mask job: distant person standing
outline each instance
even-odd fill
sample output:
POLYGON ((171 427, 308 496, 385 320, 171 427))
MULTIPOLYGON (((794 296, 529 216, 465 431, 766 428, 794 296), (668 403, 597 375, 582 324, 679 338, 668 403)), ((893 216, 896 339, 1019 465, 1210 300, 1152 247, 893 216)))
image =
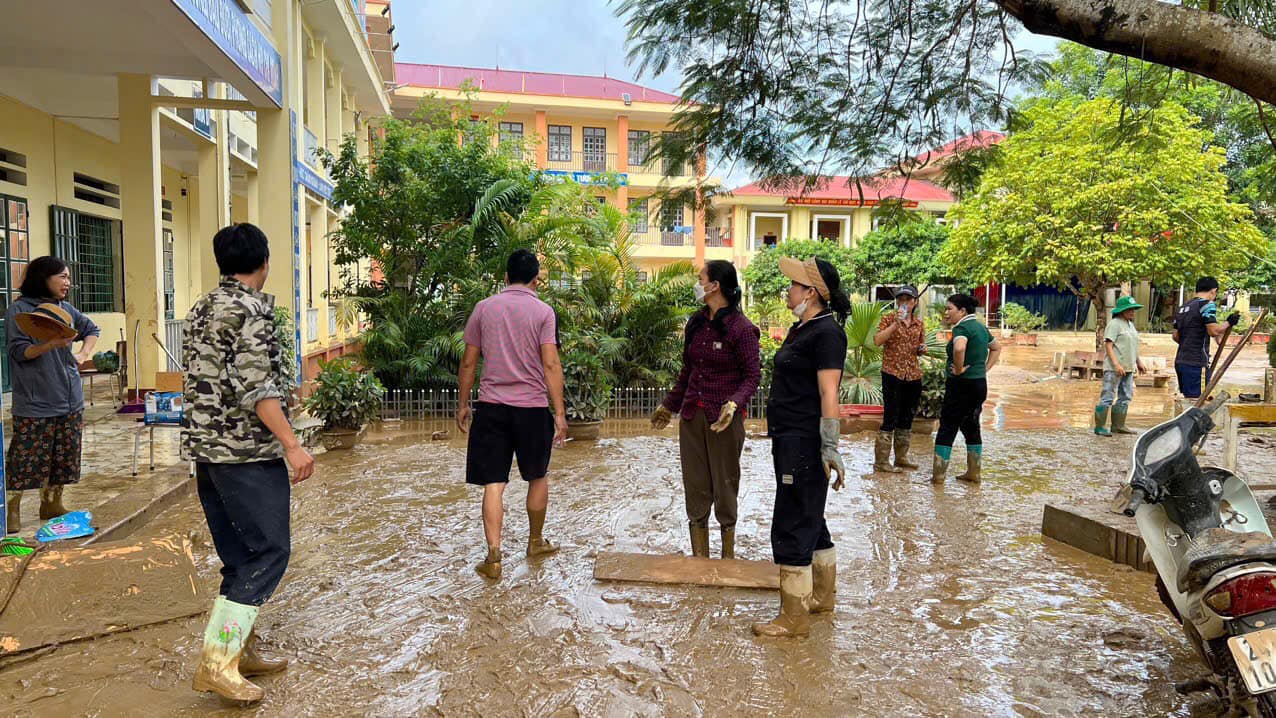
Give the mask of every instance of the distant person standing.
POLYGON ((742 296, 735 267, 726 260, 710 260, 700 272, 694 293, 705 306, 690 317, 685 329, 682 367, 676 384, 653 414, 650 422, 657 431, 666 427, 676 412, 679 417, 679 446, 686 507, 693 556, 709 557, 709 516, 712 509, 720 527, 722 559, 734 558, 734 542, 740 474, 740 459, 745 439, 743 408, 757 390, 761 378, 759 330, 739 309, 742 296))
POLYGON ((262 699, 264 691, 244 677, 282 671, 288 661, 263 657, 256 649, 255 626, 261 606, 270 598, 284 575, 290 557, 290 464, 294 473, 291 483, 300 483, 312 475, 315 462, 291 430, 285 401, 291 389, 283 369, 281 345, 274 326, 274 298, 262 292, 269 272, 269 247, 266 235, 253 224, 243 223, 225 227, 213 237, 213 250, 221 278, 219 286, 195 302, 186 320, 183 344, 184 381, 183 457, 196 463, 197 491, 216 550, 223 564, 221 586, 205 631, 200 662, 194 678, 194 690, 214 692, 231 700, 252 702, 262 699))
POLYGON ((916 316, 918 293, 915 287, 906 284, 897 290, 895 296, 895 311, 882 317, 873 342, 883 348, 881 376, 883 403, 883 422, 875 444, 874 472, 896 473, 903 469, 915 469, 919 467, 907 459, 911 441, 911 430, 922 392, 922 370, 918 359, 926 350, 925 340, 926 332, 923 321, 916 316), (892 443, 895 457, 894 465, 891 464, 892 443))
POLYGON ((20 502, 23 490, 39 490, 41 501, 38 514, 41 522, 68 513, 62 502, 63 486, 80 481, 84 399, 78 366, 91 357, 101 331, 94 322, 66 301, 72 285, 69 266, 59 258, 47 256, 34 259, 27 267, 20 288, 21 296, 9 306, 4 317, 7 330, 7 355, 12 385, 13 437, 6 457, 7 481, 7 529, 10 534, 20 532, 20 502), (73 343, 83 342, 79 353, 72 353, 73 343))
POLYGON ((487 554, 475 569, 484 578, 499 579, 502 573, 501 534, 504 513, 503 496, 515 457, 523 480, 528 483, 526 506, 529 519, 528 558, 554 553, 560 548, 542 537, 548 502, 548 471, 552 447, 564 445, 567 430, 563 375, 558 350, 557 320, 553 309, 537 297, 540 268, 536 255, 522 248, 508 257, 505 289, 477 304, 464 330, 465 350, 459 373, 460 405, 455 420, 461 432, 469 434, 466 465, 466 483, 483 486, 482 512, 487 554), (484 362, 477 404, 471 409, 469 400, 480 355, 484 362), (551 400, 555 413, 548 411, 551 400))
POLYGON ((1135 373, 1146 371, 1138 353, 1138 332, 1134 322, 1136 311, 1143 306, 1128 296, 1122 296, 1112 311, 1112 317, 1105 330, 1104 351, 1105 357, 1100 401, 1095 410, 1095 434, 1108 437, 1112 434, 1137 434, 1126 427, 1128 407, 1133 397, 1135 386, 1135 373), (1111 414, 1111 432, 1106 427, 1109 410, 1111 414))
POLYGON ((1233 327, 1239 322, 1240 314, 1235 312, 1228 316, 1225 324, 1218 323, 1216 301, 1220 285, 1215 278, 1207 276, 1197 280, 1195 296, 1179 308, 1174 318, 1172 339, 1178 344, 1175 360, 1175 370, 1180 392, 1185 398, 1198 399, 1202 392, 1202 375, 1207 385, 1211 378, 1208 371, 1210 353, 1209 341, 1211 337, 1219 341, 1229 327, 1233 327))
POLYGON ((967 471, 955 478, 973 483, 981 482, 982 442, 980 419, 983 405, 988 396, 987 374, 997 363, 1001 350, 1000 344, 976 317, 977 302, 972 295, 954 294, 948 298, 944 318, 952 327, 952 338, 947 345, 947 376, 945 394, 935 441, 932 482, 938 484, 945 481, 954 442, 959 430, 965 439, 967 448, 967 471))

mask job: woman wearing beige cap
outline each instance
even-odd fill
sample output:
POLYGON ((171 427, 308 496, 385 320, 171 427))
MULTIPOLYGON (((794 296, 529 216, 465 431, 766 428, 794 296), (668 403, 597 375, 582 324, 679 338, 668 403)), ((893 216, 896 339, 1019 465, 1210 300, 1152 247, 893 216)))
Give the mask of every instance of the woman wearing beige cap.
POLYGON ((780 258, 780 270, 792 281, 786 295, 787 305, 797 319, 774 358, 772 386, 767 407, 767 418, 776 475, 776 494, 771 536, 774 559, 780 570, 781 612, 774 621, 753 624, 753 632, 758 636, 789 637, 809 634, 809 614, 833 611, 836 576, 835 550, 824 516, 828 487, 834 473, 838 474, 833 489, 840 489, 846 471, 839 450, 839 392, 848 344, 843 325, 850 306, 835 268, 825 260, 780 258))
POLYGON ((39 516, 42 521, 68 513, 62 504, 62 486, 80 481, 84 397, 78 366, 91 357, 101 331, 94 323, 65 300, 71 288, 70 270, 62 259, 44 256, 30 262, 20 287, 21 295, 6 311, 7 351, 12 381, 12 408, 14 435, 6 455, 7 509, 7 531, 16 534, 20 529, 20 502, 22 490, 41 489, 39 516), (71 347, 75 342, 83 342, 79 353, 73 353, 71 347))

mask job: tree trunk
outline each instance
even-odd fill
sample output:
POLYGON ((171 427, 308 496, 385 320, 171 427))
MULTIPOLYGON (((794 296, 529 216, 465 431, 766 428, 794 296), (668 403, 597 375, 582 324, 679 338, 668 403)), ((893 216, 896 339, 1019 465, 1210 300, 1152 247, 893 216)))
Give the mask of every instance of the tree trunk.
POLYGON ((1104 304, 1104 296, 1105 292, 1102 288, 1095 292, 1091 292, 1088 297, 1095 311, 1096 319, 1095 351, 1102 353, 1104 350, 1104 337, 1108 320, 1108 313, 1107 308, 1104 304))
POLYGON ((1276 41, 1252 27, 1218 14, 1154 0, 993 0, 1005 11, 1021 21, 1030 32, 1071 40, 1090 47, 1187 71, 1227 84, 1256 99, 1276 104, 1276 41))

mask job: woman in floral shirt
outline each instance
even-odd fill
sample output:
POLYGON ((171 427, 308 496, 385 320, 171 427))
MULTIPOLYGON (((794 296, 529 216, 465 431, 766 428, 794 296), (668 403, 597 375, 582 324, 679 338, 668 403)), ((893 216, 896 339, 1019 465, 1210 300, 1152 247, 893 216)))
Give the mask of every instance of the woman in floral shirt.
POLYGON ((903 469, 916 469, 917 465, 907 459, 910 443, 911 429, 922 391, 922 372, 918 357, 925 353, 925 325, 916 315, 917 289, 907 284, 898 289, 895 297, 896 311, 883 317, 874 340, 876 345, 883 347, 882 372, 882 384, 884 407, 882 426, 876 441, 874 471, 896 473, 903 469), (894 466, 890 462, 893 441, 895 457, 894 466))

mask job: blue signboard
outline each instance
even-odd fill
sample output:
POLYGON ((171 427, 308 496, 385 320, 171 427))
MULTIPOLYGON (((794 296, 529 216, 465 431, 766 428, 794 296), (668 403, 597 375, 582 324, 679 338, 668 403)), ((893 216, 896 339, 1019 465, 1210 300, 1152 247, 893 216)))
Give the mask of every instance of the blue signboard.
POLYGON ((195 25, 214 44, 230 59, 278 106, 282 107, 283 87, 281 59, 271 40, 260 31, 234 0, 171 0, 195 25))
POLYGON ((298 182, 316 193, 326 200, 330 200, 335 186, 328 180, 304 163, 294 161, 294 171, 298 182))
MULTIPOLYGON (((596 172, 553 170, 543 170, 543 174, 547 176, 554 177, 570 178, 577 183, 582 185, 609 184, 600 180, 601 173, 596 172)), ((609 175, 609 177, 615 177, 620 186, 627 186, 627 174, 621 173, 609 175)))

